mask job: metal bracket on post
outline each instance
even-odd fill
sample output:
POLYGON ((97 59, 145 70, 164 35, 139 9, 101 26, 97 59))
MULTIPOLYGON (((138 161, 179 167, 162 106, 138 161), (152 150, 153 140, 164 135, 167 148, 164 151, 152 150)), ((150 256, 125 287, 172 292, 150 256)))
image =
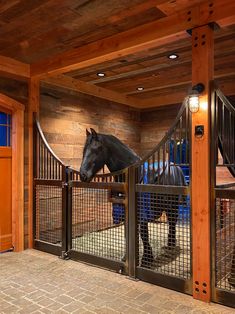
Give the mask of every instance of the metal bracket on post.
POLYGON ((69 260, 70 259, 69 255, 69 251, 65 252, 67 251, 62 251, 60 256, 58 257, 61 259, 65 260, 69 260))

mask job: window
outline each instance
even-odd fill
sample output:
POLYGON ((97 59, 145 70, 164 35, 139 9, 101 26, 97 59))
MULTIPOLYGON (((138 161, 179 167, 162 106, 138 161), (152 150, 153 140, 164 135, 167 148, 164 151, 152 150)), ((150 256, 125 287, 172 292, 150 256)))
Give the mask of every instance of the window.
POLYGON ((11 145, 11 115, 3 112, 0 112, 0 146, 10 147, 11 145))

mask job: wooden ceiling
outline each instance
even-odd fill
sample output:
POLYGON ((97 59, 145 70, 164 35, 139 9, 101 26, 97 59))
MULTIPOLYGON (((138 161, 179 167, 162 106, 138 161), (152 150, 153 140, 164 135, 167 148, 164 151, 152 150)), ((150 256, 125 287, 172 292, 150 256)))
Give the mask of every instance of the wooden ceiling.
MULTIPOLYGON (((177 14, 188 8, 206 1, 204 0, 111 0, 66 0, 62 1, 54 0, 13 0, 0 2, 0 55, 13 58, 26 63, 39 64, 45 60, 87 45, 148 23, 159 21, 177 14)), ((156 47, 147 49, 93 65, 71 71, 65 74, 78 80, 119 93, 126 95, 132 98, 146 100, 153 106, 165 105, 179 102, 186 94, 191 84, 191 36, 187 32, 156 47), (175 53, 180 57, 171 61, 167 56, 171 53, 175 53), (97 72, 104 72, 105 76, 101 78, 97 76, 97 72), (144 91, 137 91, 137 87, 144 87, 144 91)), ((220 24, 221 28, 215 32, 215 77, 224 90, 229 95, 235 95, 235 19, 228 23, 220 24)), ((213 4, 213 0, 208 1, 208 5, 213 4)))

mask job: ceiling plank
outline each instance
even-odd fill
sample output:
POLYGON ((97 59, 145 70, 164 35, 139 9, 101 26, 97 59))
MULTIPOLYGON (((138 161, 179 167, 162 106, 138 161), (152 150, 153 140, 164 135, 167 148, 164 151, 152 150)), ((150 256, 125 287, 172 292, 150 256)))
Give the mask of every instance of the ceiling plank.
POLYGON ((199 4, 177 13, 150 23, 136 27, 132 29, 95 42, 63 53, 51 58, 32 64, 31 69, 31 76, 37 76, 54 75, 86 67, 146 49, 174 41, 187 37, 185 30, 189 29, 215 21, 225 23, 224 20, 232 24, 235 19, 235 4, 234 0, 214 0, 211 7, 209 1, 205 1, 199 4))
POLYGON ((138 99, 131 96, 127 96, 117 92, 100 87, 81 81, 75 79, 71 77, 64 75, 59 75, 55 77, 50 77, 43 79, 42 84, 42 86, 50 86, 52 85, 61 88, 63 88, 93 96, 108 100, 114 102, 124 104, 135 108, 139 108, 143 106, 145 102, 139 101, 138 99))
POLYGON ((0 74, 6 75, 11 77, 14 78, 23 78, 25 79, 30 77, 30 65, 21 62, 11 58, 3 56, 0 55, 0 74))

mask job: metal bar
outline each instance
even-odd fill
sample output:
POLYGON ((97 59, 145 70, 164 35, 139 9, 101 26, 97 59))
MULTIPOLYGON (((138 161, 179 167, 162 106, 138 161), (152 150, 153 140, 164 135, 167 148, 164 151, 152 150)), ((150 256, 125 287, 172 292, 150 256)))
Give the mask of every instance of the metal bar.
POLYGON ((221 189, 215 188, 215 197, 218 198, 228 198, 235 199, 235 190, 223 189, 221 189))
POLYGON ((92 182, 88 183, 77 181, 71 181, 70 184, 73 187, 77 187, 91 189, 110 189, 116 191, 124 192, 125 184, 120 182, 109 182, 105 183, 101 182, 92 182))
POLYGON ((111 260, 93 255, 75 251, 74 250, 70 250, 72 251, 69 251, 69 257, 74 260, 82 261, 90 264, 99 266, 105 268, 113 270, 119 273, 123 273, 124 267, 125 266, 124 263, 112 260, 111 260))
POLYGON ((171 289, 188 294, 192 295, 192 285, 191 280, 187 280, 175 277, 173 277, 163 274, 158 273, 139 267, 137 267, 137 277, 142 280, 160 286, 171 289))
POLYGON ((49 243, 37 240, 34 240, 34 248, 44 252, 50 253, 54 255, 60 256, 62 251, 62 247, 57 245, 49 244, 49 243))
MULTIPOLYGON (((137 277, 136 276, 137 256, 138 256, 137 237, 137 221, 136 200, 136 192, 135 188, 136 184, 135 169, 134 167, 130 167, 129 170, 129 189, 128 198, 129 196, 128 203, 128 222, 129 226, 128 231, 128 236, 126 240, 128 241, 128 253, 127 257, 128 269, 128 275, 133 278, 137 277)), ((146 185, 141 185, 144 186, 146 185)))
POLYGON ((183 186, 162 185, 158 185, 148 184, 148 185, 136 184, 136 192, 140 192, 157 193, 164 194, 183 195, 187 195, 191 192, 190 191, 189 187, 183 186))
POLYGON ((62 180, 58 180, 42 179, 34 179, 34 185, 40 185, 51 186, 55 186, 62 187, 63 183, 63 181, 62 180))

